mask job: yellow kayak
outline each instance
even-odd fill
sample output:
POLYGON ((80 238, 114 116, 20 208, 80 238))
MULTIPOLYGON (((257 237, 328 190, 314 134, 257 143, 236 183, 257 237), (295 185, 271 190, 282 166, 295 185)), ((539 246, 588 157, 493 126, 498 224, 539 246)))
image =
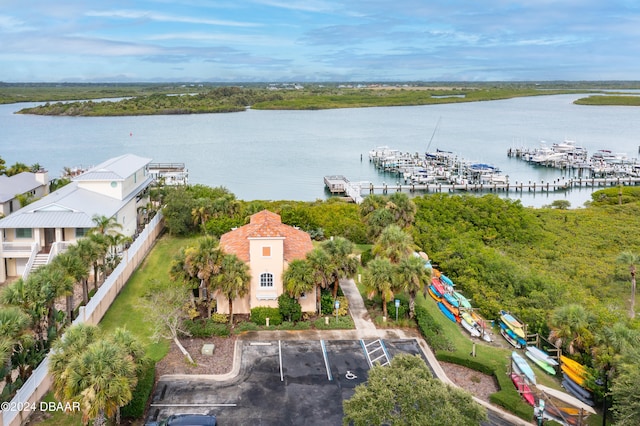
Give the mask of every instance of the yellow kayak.
POLYGON ((565 364, 561 364, 561 370, 574 382, 579 386, 583 386, 584 382, 584 376, 580 375, 579 375, 565 364))
POLYGON ((585 366, 563 355, 560 358, 562 364, 568 367, 569 369, 574 371, 576 375, 583 377, 585 376, 587 372, 585 366))

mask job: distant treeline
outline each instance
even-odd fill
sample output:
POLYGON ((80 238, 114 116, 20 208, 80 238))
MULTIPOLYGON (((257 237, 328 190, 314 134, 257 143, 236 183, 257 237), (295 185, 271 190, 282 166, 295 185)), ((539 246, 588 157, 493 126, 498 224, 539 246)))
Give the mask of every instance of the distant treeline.
MULTIPOLYGON (((559 82, 537 83, 533 82, 483 83, 466 84, 458 82, 419 83, 313 84, 308 85, 255 83, 244 85, 182 84, 132 84, 78 85, 0 84, 0 103, 31 101, 47 101, 47 105, 19 110, 25 114, 80 116, 166 115, 244 111, 248 107, 256 109, 308 110, 389 106, 405 106, 497 100, 517 97, 574 93, 583 93, 587 90, 597 93, 596 88, 621 90, 632 89, 635 85, 618 83, 559 82), (91 102, 91 99, 120 98, 116 101, 91 102), (55 102, 77 100, 73 102, 55 102)), ((625 98, 628 103, 637 98, 626 96, 594 96, 586 99, 600 101, 606 98, 625 98)))
POLYGON ((578 99, 573 103, 580 105, 591 105, 614 106, 640 106, 640 94, 635 96, 629 95, 596 95, 578 99))

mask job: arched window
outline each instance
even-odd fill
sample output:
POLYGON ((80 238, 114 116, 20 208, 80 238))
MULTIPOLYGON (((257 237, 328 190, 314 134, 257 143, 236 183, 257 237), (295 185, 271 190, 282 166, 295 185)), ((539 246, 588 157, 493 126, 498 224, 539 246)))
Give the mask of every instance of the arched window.
POLYGON ((273 287, 273 274, 269 273, 264 273, 260 275, 260 287, 263 288, 268 288, 273 287))

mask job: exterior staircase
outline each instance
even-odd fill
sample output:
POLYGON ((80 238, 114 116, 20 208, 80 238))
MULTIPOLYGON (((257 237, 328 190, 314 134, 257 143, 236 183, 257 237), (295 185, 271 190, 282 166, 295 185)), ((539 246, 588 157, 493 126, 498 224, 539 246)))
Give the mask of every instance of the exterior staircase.
POLYGON ((48 263, 49 257, 49 253, 40 253, 35 256, 32 266, 31 265, 30 273, 32 273, 40 267, 45 265, 48 263))

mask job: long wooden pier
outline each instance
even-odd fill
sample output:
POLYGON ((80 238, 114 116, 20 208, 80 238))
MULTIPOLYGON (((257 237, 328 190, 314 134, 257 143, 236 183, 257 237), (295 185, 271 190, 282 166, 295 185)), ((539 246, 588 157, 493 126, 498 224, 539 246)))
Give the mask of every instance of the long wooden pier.
POLYGON ((537 182, 495 183, 459 184, 441 183, 419 184, 375 184, 368 182, 351 183, 343 175, 324 177, 325 184, 332 194, 345 194, 359 204, 363 200, 362 193, 374 194, 379 193, 386 194, 390 192, 401 192, 405 191, 412 192, 440 193, 469 192, 481 193, 500 192, 538 192, 543 193, 548 192, 567 191, 573 188, 631 186, 640 185, 640 177, 583 178, 559 179, 548 182, 537 182))

